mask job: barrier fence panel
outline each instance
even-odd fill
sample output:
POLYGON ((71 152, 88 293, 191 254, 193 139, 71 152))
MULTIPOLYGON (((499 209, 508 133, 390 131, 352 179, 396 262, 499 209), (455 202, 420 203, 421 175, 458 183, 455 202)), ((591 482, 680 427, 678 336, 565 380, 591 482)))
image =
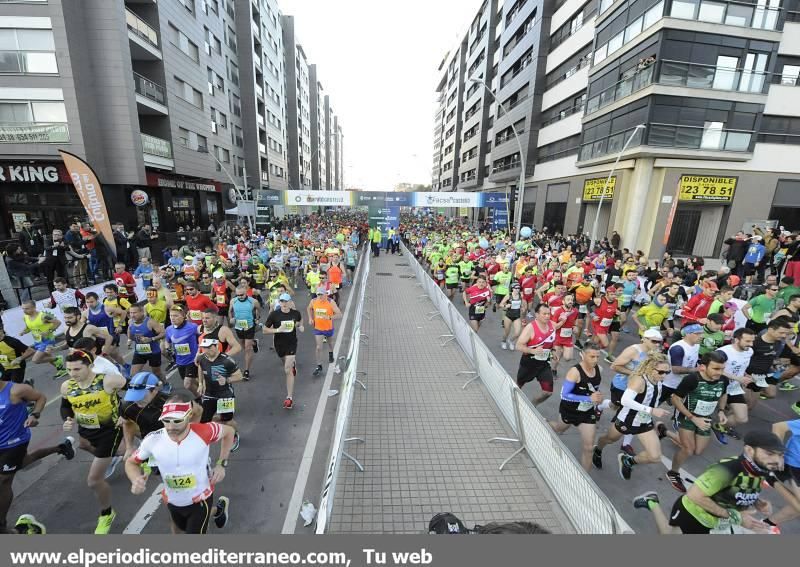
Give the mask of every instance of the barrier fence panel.
MULTIPOLYGON (((358 361, 361 339, 361 320, 364 314, 364 307, 370 263, 369 249, 367 248, 358 267, 359 272, 354 279, 360 281, 357 295, 351 299, 355 301, 355 314, 346 363, 339 389, 339 400, 329 458, 321 493, 316 521, 315 534, 322 534, 326 532, 332 511, 337 480, 341 463, 343 458, 350 458, 360 470, 362 466, 345 452, 345 444, 348 440, 345 436, 347 431, 352 405, 352 398, 358 370, 358 361)), ((357 289, 354 282, 353 290, 357 289)))
POLYGON ((470 327, 468 322, 425 271, 406 247, 402 245, 406 257, 434 305, 441 310, 443 320, 447 323, 457 342, 474 366, 482 382, 508 424, 519 438, 520 448, 515 455, 523 449, 541 474, 578 533, 583 534, 602 534, 633 533, 632 529, 621 517, 608 499, 554 432, 547 422, 517 386, 515 380, 509 375, 486 345, 470 327))

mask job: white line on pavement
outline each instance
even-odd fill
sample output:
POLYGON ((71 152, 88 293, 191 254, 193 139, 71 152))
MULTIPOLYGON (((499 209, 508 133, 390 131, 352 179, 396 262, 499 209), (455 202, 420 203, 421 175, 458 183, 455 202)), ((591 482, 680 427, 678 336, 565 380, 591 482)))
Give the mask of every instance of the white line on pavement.
POLYGON ((162 500, 162 491, 164 487, 163 483, 160 483, 155 490, 145 502, 122 532, 124 534, 140 534, 158 509, 162 500))
MULTIPOLYGON (((324 384, 323 384, 311 428, 307 440, 294 487, 281 533, 286 534, 294 534, 307 484, 313 458, 320 432, 325 408, 328 398, 328 394, 333 378, 334 368, 338 361, 337 357, 353 302, 353 297, 357 295, 355 287, 351 287, 340 329, 334 349, 334 363, 329 365, 324 384)), ((359 265, 352 281, 357 282, 364 263, 362 260, 359 265)), ((362 284, 366 286, 366 277, 362 284)), ((359 341, 359 336, 354 339, 359 341)))

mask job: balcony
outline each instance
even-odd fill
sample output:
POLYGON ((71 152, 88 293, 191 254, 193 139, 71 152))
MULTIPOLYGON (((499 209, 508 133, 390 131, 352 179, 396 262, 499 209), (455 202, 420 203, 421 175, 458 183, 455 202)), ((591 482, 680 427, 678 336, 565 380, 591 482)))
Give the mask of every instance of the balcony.
POLYGON ((264 99, 264 95, 263 88, 258 84, 256 84, 255 87, 255 91, 258 96, 261 97, 262 101, 264 99))
POLYGON ((2 122, 0 125, 0 143, 24 144, 39 143, 66 143, 70 141, 68 127, 67 123, 21 122, 2 122))
POLYGON ((164 87, 135 72, 133 73, 138 113, 144 115, 168 115, 168 109, 166 105, 166 92, 164 87))
POLYGON ((163 169, 174 169, 174 164, 171 142, 145 133, 141 133, 142 147, 145 165, 163 169))
POLYGON ((131 55, 134 60, 148 60, 150 61, 162 59, 158 34, 153 28, 131 11, 126 9, 126 20, 128 31, 128 36, 131 42, 131 55))
POLYGON ((265 144, 261 143, 258 144, 259 152, 263 154, 267 154, 267 149, 265 144))
POLYGON ((257 114, 257 123, 261 126, 265 126, 265 121, 264 117, 259 114, 257 114))
POLYGON ((729 0, 673 0, 669 16, 676 18, 694 20, 704 22, 767 30, 776 30, 781 12, 780 8, 767 7, 763 5, 759 5, 729 0))

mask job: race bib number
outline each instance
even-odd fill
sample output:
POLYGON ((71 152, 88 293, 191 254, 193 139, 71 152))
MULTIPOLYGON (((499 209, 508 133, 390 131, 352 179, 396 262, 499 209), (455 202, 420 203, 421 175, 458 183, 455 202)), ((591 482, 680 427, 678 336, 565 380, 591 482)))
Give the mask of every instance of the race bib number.
POLYGON ((135 346, 135 352, 139 354, 150 354, 152 353, 152 349, 151 344, 147 343, 137 343, 135 346))
POLYGON ((181 344, 176 344, 175 346, 175 350, 176 354, 184 356, 192 354, 191 353, 191 349, 189 344, 183 343, 181 344))
POLYGON ((220 414, 233 413, 235 409, 235 398, 221 398, 217 400, 217 413, 220 414))
POLYGON ((189 319, 193 321, 199 321, 202 319, 202 315, 200 311, 198 310, 190 310, 189 313, 189 319))
POLYGON ((238 330, 247 330, 250 328, 250 324, 248 320, 243 320, 239 319, 241 320, 236 320, 235 325, 235 329, 238 330))
POLYGON ((173 490, 184 490, 196 488, 197 484, 195 475, 190 473, 185 475, 165 475, 164 479, 167 487, 173 490))
POLYGON ((315 318, 320 319, 327 319, 328 317, 328 311, 325 309, 316 309, 315 312, 315 318))
POLYGON ((579 313, 585 314, 588 312, 588 308, 587 305, 583 304, 581 305, 579 305, 579 313))
POLYGON ((623 294, 622 297, 622 304, 626 306, 630 304, 632 299, 632 295, 630 294, 623 294))
POLYGON ((41 342, 42 338, 42 333, 38 331, 32 331, 32 336, 35 342, 41 342))
POLYGON ((75 416, 77 422, 79 426, 86 429, 99 429, 100 427, 99 419, 97 414, 89 414, 77 413, 75 416))
POLYGON ((600 326, 604 327, 608 327, 612 324, 613 320, 614 319, 607 318, 603 318, 600 323, 600 326))
POLYGON ((536 360, 541 361, 545 361, 549 360, 551 351, 550 349, 542 349, 542 353, 540 354, 534 354, 533 358, 536 360))
POLYGON ((637 417, 640 423, 643 424, 648 424, 652 422, 652 415, 646 412, 640 411, 638 412, 637 413, 637 417))
POLYGON ((766 380, 766 376, 764 375, 753 375, 754 383, 759 387, 763 388, 767 388, 769 385, 766 380))
POLYGON ((595 406, 593 402, 589 401, 590 402, 581 402, 578 404, 577 411, 585 412, 594 409, 595 406))
POLYGON ((281 321, 281 325, 279 329, 280 332, 288 333, 294 331, 295 327, 295 321, 291 320, 283 320, 285 321, 281 321))
POLYGON ((710 401, 698 400, 692 413, 701 416, 705 417, 711 415, 716 407, 718 402, 716 401, 710 401))
POLYGON ((560 336, 564 338, 567 338, 572 337, 573 333, 573 329, 571 328, 561 328, 560 331, 560 336))
POLYGON ((533 288, 525 288, 523 291, 523 293, 527 296, 529 296, 533 294, 533 288))
POLYGON ((437 275, 437 279, 444 279, 445 273, 441 271, 438 271, 436 275, 437 275))
POLYGON ((217 296, 216 294, 216 301, 218 305, 223 305, 226 303, 227 299, 226 295, 222 294, 218 294, 217 296))
POLYGON ((771 312, 765 312, 763 315, 765 324, 770 322, 771 312))
POLYGON ((521 301, 519 300, 512 300, 511 303, 511 309, 514 310, 519 310, 521 307, 521 301))
POLYGON ((485 313, 485 306, 481 305, 476 305, 475 308, 475 314, 479 315, 485 313))

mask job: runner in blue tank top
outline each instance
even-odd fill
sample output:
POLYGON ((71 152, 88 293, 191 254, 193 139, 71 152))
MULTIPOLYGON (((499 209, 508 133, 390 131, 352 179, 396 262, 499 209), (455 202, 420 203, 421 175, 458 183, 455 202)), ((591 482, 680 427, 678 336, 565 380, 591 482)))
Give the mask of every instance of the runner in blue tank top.
POLYGON ((149 365, 151 372, 157 376, 163 383, 164 380, 161 365, 162 356, 159 342, 165 335, 163 325, 145 315, 145 302, 141 302, 131 305, 129 311, 130 317, 128 331, 129 347, 134 349, 131 371, 131 377, 144 369, 145 364, 149 365))
POLYGON ((119 365, 124 367, 126 363, 119 352, 120 339, 120 335, 116 333, 113 319, 105 310, 105 306, 101 303, 97 294, 93 292, 88 292, 85 297, 87 308, 87 316, 88 322, 96 327, 107 329, 112 338, 111 343, 105 342, 101 346, 99 340, 97 345, 102 347, 102 354, 111 359, 119 365))
POLYGON ((184 382, 184 387, 192 392, 193 396, 198 397, 198 374, 195 360, 198 353, 198 326, 186 319, 186 313, 183 307, 177 304, 170 307, 169 316, 171 324, 165 331, 165 343, 167 347, 173 349, 175 354, 175 359, 179 373, 184 382))

